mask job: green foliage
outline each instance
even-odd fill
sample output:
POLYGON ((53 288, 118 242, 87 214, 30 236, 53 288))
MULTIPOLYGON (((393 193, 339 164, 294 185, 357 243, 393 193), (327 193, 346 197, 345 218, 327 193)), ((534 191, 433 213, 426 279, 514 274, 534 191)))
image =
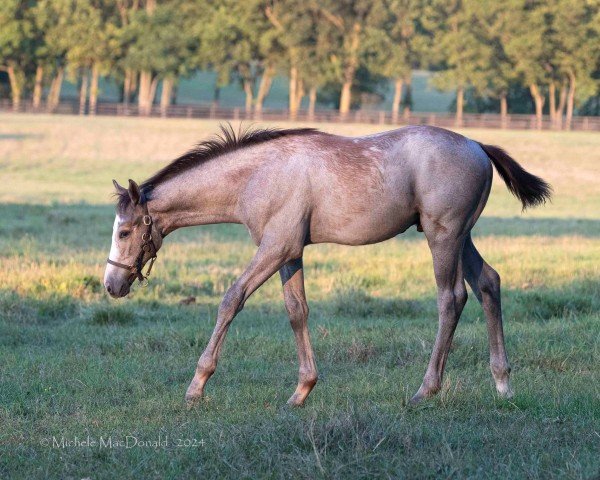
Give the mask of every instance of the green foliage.
POLYGON ((199 39, 190 34, 190 16, 199 12, 180 1, 170 1, 159 5, 150 13, 145 10, 139 10, 132 12, 128 24, 123 26, 118 33, 118 40, 123 53, 122 66, 140 71, 149 71, 154 72, 162 78, 169 76, 175 78, 187 74, 195 66, 193 56, 197 50, 199 39))
POLYGON ((508 0, 504 2, 489 0, 332 0, 301 2, 293 0, 72 0, 5 0, 0 3, 0 68, 10 72, 12 88, 19 94, 32 89, 36 67, 44 67, 46 82, 51 71, 67 66, 74 75, 91 68, 120 80, 128 76, 130 81, 140 72, 150 73, 152 79, 169 79, 175 81, 199 68, 215 70, 220 87, 239 79, 250 98, 255 92, 257 79, 264 75, 287 74, 294 68, 303 87, 325 87, 337 92, 343 84, 352 85, 355 93, 374 91, 377 87, 365 84, 383 77, 396 80, 408 80, 412 69, 427 68, 435 70, 434 85, 443 90, 469 90, 481 97, 504 98, 514 85, 535 86, 542 94, 568 84, 573 98, 582 102, 599 92, 600 64, 600 4, 594 0, 508 0))

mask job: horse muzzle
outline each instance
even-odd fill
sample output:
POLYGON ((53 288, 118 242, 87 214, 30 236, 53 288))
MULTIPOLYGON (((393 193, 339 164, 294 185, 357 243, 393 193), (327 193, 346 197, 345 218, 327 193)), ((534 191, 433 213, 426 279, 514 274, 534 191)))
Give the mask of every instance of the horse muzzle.
POLYGON ((106 290, 109 295, 114 298, 122 298, 128 295, 130 291, 130 289, 132 282, 126 281, 117 282, 113 282, 109 280, 105 280, 104 285, 106 290))

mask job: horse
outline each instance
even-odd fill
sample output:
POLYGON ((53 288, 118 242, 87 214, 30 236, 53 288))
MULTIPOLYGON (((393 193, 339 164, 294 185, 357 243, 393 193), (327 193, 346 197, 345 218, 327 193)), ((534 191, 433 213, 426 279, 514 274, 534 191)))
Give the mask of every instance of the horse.
POLYGON ((202 142, 139 185, 131 179, 126 189, 113 180, 118 198, 110 251, 104 277, 105 290, 114 298, 127 296, 134 280, 147 281, 146 264, 150 270, 166 235, 182 227, 222 223, 244 224, 257 248, 253 259, 222 297, 213 333, 198 362, 184 399, 191 406, 202 398, 206 383, 215 371, 227 330, 252 293, 279 270, 285 305, 297 347, 299 370, 297 387, 287 404, 300 407, 317 383, 318 375, 307 323, 309 312, 304 289, 303 255, 306 245, 328 243, 356 246, 385 241, 416 225, 426 238, 433 260, 439 318, 437 335, 423 381, 410 403, 415 404, 438 393, 453 336, 467 298, 465 279, 485 312, 488 333, 491 371, 499 396, 511 398, 510 369, 505 347, 499 274, 483 259, 474 244, 470 232, 485 207, 492 186, 493 165, 510 191, 522 202, 523 209, 545 203, 553 194, 550 184, 528 172, 499 147, 483 144, 451 131, 430 126, 411 126, 359 137, 338 136, 310 128, 280 129, 248 129, 235 132, 231 125, 221 126, 221 133, 202 142))

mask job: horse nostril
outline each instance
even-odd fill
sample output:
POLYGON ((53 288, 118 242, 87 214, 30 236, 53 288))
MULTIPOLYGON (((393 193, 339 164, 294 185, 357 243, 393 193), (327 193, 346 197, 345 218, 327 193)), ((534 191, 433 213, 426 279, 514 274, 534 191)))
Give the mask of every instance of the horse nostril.
POLYGON ((112 294, 112 289, 110 285, 110 284, 107 283, 105 286, 106 289, 109 294, 112 294))

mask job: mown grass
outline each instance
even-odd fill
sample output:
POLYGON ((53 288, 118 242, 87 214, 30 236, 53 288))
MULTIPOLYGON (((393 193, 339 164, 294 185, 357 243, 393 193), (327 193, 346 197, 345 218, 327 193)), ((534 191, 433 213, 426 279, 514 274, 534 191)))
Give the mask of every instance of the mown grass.
MULTIPOLYGON (((466 133, 481 141, 503 145, 528 168, 552 181, 557 194, 552 204, 524 215, 502 185, 496 183, 488 206, 474 233, 477 247, 502 275, 506 334, 516 396, 509 402, 496 397, 487 364, 486 324, 480 308, 471 295, 456 334, 441 395, 413 409, 405 405, 421 382, 437 328, 434 285, 429 252, 422 236, 413 230, 387 243, 365 247, 313 246, 305 254, 311 330, 321 379, 302 410, 282 407, 296 385, 297 362, 293 338, 286 318, 278 278, 272 279, 252 298, 230 329, 217 372, 208 386, 206 401, 187 411, 182 396, 211 332, 220 298, 255 251, 243 227, 220 225, 176 231, 165 243, 148 289, 137 289, 129 300, 111 301, 102 290, 101 278, 112 226, 111 177, 141 179, 215 128, 214 122, 1 115, 0 124, 0 478, 224 477, 247 478, 596 478, 600 473, 600 349, 600 135, 577 133, 471 131, 466 133), (52 446, 53 437, 60 441, 112 439, 113 446, 52 446), (152 442, 160 438, 164 445, 121 447, 113 443, 129 437, 152 442)), ((321 128, 350 134, 375 131, 375 126, 328 125, 321 128)))

